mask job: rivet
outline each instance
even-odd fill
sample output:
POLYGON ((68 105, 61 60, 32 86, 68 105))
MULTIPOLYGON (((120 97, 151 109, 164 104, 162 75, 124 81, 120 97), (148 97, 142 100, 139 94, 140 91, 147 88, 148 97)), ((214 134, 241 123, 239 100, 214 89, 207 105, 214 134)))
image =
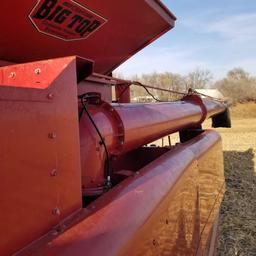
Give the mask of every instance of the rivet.
POLYGON ((50 176, 52 177, 56 177, 57 175, 57 171, 58 170, 54 169, 50 172, 50 176))
POLYGON ((9 78, 13 78, 17 75, 16 74, 15 72, 11 72, 9 76, 9 78))
POLYGON ((57 207, 56 207, 52 210, 52 214, 55 215, 60 215, 61 213, 59 208, 57 207))
POLYGON ((53 99, 54 98, 54 94, 53 93, 49 93, 47 96, 48 99, 53 99))
POLYGON ((35 74, 39 75, 41 73, 41 69, 39 68, 37 68, 34 70, 35 74))
POLYGON ((55 139, 57 137, 56 133, 52 132, 53 133, 49 133, 48 136, 50 139, 55 139))

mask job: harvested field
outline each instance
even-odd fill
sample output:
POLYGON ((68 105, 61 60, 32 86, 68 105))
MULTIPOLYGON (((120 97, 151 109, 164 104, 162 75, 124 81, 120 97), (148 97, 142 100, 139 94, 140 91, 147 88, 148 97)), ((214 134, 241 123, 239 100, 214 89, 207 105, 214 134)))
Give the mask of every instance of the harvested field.
POLYGON ((245 104, 238 105, 231 110, 233 116, 232 129, 217 129, 221 134, 223 141, 224 158, 226 187, 226 191, 220 212, 219 235, 217 256, 233 256, 237 255, 244 256, 256 256, 256 117, 256 103, 245 104))
MULTIPOLYGON (((224 160, 224 166, 226 185, 226 192, 220 209, 219 230, 217 256, 256 256, 256 103, 247 103, 245 104, 238 104, 231 108, 232 128, 228 129, 215 129, 221 134, 223 146, 224 160)), ((178 134, 171 135, 172 144, 178 143, 178 134)), ((211 128, 211 121, 207 120, 203 127, 207 129, 211 128)), ((163 144, 168 145, 168 141, 166 137, 163 144)), ((156 144, 160 146, 162 143, 160 139, 156 144)))

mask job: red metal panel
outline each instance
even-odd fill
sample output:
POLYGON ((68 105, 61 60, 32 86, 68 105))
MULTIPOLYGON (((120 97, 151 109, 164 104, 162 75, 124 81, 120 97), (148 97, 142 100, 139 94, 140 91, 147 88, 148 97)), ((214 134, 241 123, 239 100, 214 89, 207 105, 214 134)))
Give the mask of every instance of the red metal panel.
MULTIPOLYGON (((45 59, 70 55, 76 55, 91 59, 95 61, 95 71, 101 73, 109 73, 115 68, 142 48, 153 41, 174 26, 175 18, 159 1, 153 0, 121 0, 123 1, 113 0, 106 1, 98 0, 81 0, 77 1, 69 0, 65 0, 65 6, 63 0, 29 0, 15 1, 3 0, 1 3, 1 14, 0 31, 1 35, 0 46, 0 59, 15 62, 25 62, 42 59, 45 59), (75 31, 71 31, 68 27, 67 20, 75 17, 77 15, 81 15, 84 20, 90 16, 99 15, 101 21, 106 19, 106 23, 102 22, 102 26, 79 40, 71 41, 65 41, 58 38, 60 33, 64 32, 68 35, 74 35, 75 31), (49 8, 43 13, 47 14, 50 8, 49 15, 38 21, 35 17, 35 11, 44 4, 49 8), (66 10, 67 17, 62 20, 56 20, 50 17, 57 10, 66 10), (49 35, 52 30, 56 30, 55 37, 49 35), (49 31, 44 30, 45 25, 49 31), (85 11, 86 8, 88 12, 86 16, 85 11), (36 7, 31 14, 31 10, 36 7), (35 24, 39 28, 34 28, 35 24)), ((75 35, 75 39, 80 39, 75 35)))
POLYGON ((84 209, 83 220, 50 242, 53 238, 50 234, 39 243, 24 251, 19 255, 62 256, 84 255, 93 256, 104 255, 108 256, 119 255, 195 255, 197 251, 204 252, 203 234, 206 225, 213 226, 212 218, 208 218, 208 222, 205 222, 207 216, 212 215, 216 218, 216 211, 219 207, 219 201, 210 199, 221 197, 223 191, 218 188, 222 187, 224 178, 222 161, 218 162, 220 156, 219 147, 221 142, 218 133, 211 131, 207 131, 185 144, 177 146, 139 171, 135 176, 129 178, 91 204, 88 208, 84 209), (208 182, 206 186, 201 186, 200 180, 205 180, 207 172, 210 175, 206 178, 213 178, 214 182, 208 182), (207 195, 210 200, 207 204, 205 202, 207 195), (209 191, 217 191, 212 196, 209 191), (200 249, 200 240, 202 240, 200 249))
POLYGON ((93 63, 92 61, 71 56, 72 57, 68 57, 37 62, 33 62, 20 65, 14 64, 10 66, 5 66, 0 68, 0 85, 3 86, 21 88, 46 89, 52 84, 55 79, 66 69, 67 65, 70 61, 76 61, 76 67, 77 79, 82 80, 86 77, 92 73, 93 63))
POLYGON ((130 95, 130 84, 125 84, 123 85, 116 85, 115 88, 116 98, 118 103, 129 103, 131 102, 130 95))
POLYGON ((77 106, 77 78, 76 74, 77 62, 75 56, 63 59, 46 61, 25 65, 12 66, 8 68, 0 68, 1 81, 9 81, 6 77, 14 69, 17 74, 17 88, 13 82, 9 87, 0 85, 0 142, 0 186, 1 190, 0 197, 1 206, 0 217, 0 255, 10 255, 45 234, 54 226, 58 224, 64 219, 81 208, 81 178, 78 125, 77 106), (35 88, 33 81, 29 87, 30 77, 34 75, 34 67, 40 67, 43 73, 43 81, 47 88, 41 89, 35 88), (48 74, 43 71, 55 69, 48 74), (23 84, 27 84, 29 88, 23 88, 23 84))

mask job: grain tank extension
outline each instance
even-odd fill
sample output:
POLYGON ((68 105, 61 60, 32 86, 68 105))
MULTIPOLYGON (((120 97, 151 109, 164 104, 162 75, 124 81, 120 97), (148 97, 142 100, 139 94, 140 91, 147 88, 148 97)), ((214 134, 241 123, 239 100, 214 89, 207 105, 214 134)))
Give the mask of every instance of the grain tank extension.
POLYGON ((113 70, 137 52, 174 27, 176 18, 159 0, 111 0, 107 1, 95 0, 31 0, 15 1, 3 0, 1 7, 3 21, 0 25, 0 183, 1 190, 0 201, 0 255, 89 256, 107 255, 213 255, 215 247, 219 209, 224 190, 223 160, 220 135, 212 130, 203 130, 201 124, 208 118, 214 118, 216 126, 227 126, 223 119, 226 108, 224 103, 211 99, 202 99, 192 92, 175 102, 144 103, 130 103, 130 81, 117 79, 111 76, 113 70), (147 146, 155 141, 177 132, 180 136, 180 142, 174 145, 169 144, 158 147, 147 146))

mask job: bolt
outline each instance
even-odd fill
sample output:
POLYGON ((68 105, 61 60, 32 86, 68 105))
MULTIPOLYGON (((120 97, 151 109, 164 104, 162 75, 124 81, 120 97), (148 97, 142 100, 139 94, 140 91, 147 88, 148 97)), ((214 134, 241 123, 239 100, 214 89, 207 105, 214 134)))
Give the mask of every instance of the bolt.
POLYGON ((56 133, 52 132, 53 133, 49 133, 48 136, 50 139, 55 139, 57 137, 56 133))
POLYGON ((49 93, 47 96, 48 99, 52 100, 54 98, 54 94, 53 93, 49 93))
POLYGON ((17 75, 16 74, 15 72, 11 72, 9 76, 9 78, 13 78, 17 75))
POLYGON ((50 176, 52 177, 56 177, 57 175, 57 171, 58 170, 54 169, 50 172, 50 176))
POLYGON ((118 160, 117 159, 117 156, 113 156, 112 159, 114 161, 118 160))
POLYGON ((64 224, 60 224, 60 225, 56 227, 57 232, 60 233, 64 231, 66 227, 64 224))
POLYGON ((52 214, 55 215, 60 215, 61 213, 59 208, 57 207, 56 207, 52 210, 52 214))
POLYGON ((39 75, 41 73, 41 69, 39 68, 37 68, 34 70, 35 74, 39 75))
POLYGON ((57 236, 58 235, 58 231, 56 230, 52 230, 51 233, 53 236, 57 236))

